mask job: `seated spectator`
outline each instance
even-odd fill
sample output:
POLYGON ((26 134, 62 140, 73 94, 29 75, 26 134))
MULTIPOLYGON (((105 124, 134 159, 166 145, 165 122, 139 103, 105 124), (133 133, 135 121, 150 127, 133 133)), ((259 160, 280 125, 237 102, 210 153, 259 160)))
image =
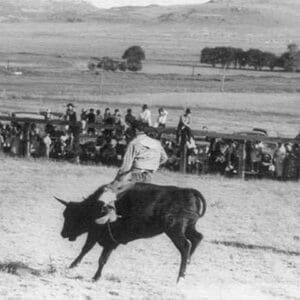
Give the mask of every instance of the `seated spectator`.
POLYGON ((166 126, 167 119, 168 113, 163 107, 162 107, 158 109, 158 113, 159 113, 156 124, 155 123, 155 127, 161 128, 165 128, 166 126))
POLYGON ((115 131, 115 135, 117 139, 122 139, 125 128, 125 124, 122 118, 120 113, 119 113, 115 116, 114 123, 115 121, 114 125, 118 126, 117 127, 115 131))
POLYGON ((116 149, 117 141, 113 139, 107 138, 106 143, 101 149, 100 151, 101 157, 101 162, 107 165, 116 165, 118 160, 117 152, 116 149))
POLYGON ((225 172, 229 175, 237 174, 238 172, 238 165, 239 161, 237 153, 238 144, 235 142, 230 140, 229 142, 228 140, 228 148, 226 149, 226 153, 225 153, 227 165, 226 164, 225 172))
POLYGON ((259 141, 257 141, 253 144, 252 142, 251 147, 250 157, 251 163, 251 172, 254 173, 259 173, 261 168, 262 154, 263 144, 259 141))
POLYGON ((147 104, 144 104, 142 107, 142 111, 139 115, 139 121, 140 121, 147 126, 149 126, 149 128, 152 124, 151 118, 151 114, 150 109, 149 109, 147 104))

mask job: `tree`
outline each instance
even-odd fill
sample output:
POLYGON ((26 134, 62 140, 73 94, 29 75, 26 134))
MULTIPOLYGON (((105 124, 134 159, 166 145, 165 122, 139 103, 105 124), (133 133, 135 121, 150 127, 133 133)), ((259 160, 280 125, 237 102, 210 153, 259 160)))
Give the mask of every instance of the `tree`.
POLYGON ((299 53, 297 44, 292 43, 287 46, 288 50, 288 52, 283 53, 283 55, 281 57, 281 62, 285 71, 287 71, 296 72, 299 67, 299 53))
POLYGON ((233 64, 234 60, 234 48, 230 47, 216 47, 215 50, 217 58, 217 63, 221 64, 222 67, 229 67, 232 62, 233 64))
POLYGON ((203 49, 202 49, 200 57, 200 63, 211 64, 213 68, 214 67, 216 66, 217 60, 216 51, 212 48, 207 47, 203 49))
POLYGON ((247 65, 251 67, 251 66, 254 67, 255 70, 262 70, 264 64, 263 61, 263 53, 261 50, 257 49, 251 49, 247 51, 247 65))
POLYGON ((122 57, 122 59, 126 59, 127 61, 127 66, 129 70, 134 71, 138 71, 142 69, 142 60, 146 60, 144 59, 146 58, 144 50, 139 46, 131 46, 125 51, 122 57))
POLYGON ((277 63, 278 57, 274 54, 270 52, 263 52, 262 55, 262 65, 266 67, 269 67, 271 71, 273 71, 277 63))
POLYGON ((239 65, 239 68, 246 65, 245 52, 243 49, 239 48, 232 48, 233 56, 233 62, 235 70, 239 65))

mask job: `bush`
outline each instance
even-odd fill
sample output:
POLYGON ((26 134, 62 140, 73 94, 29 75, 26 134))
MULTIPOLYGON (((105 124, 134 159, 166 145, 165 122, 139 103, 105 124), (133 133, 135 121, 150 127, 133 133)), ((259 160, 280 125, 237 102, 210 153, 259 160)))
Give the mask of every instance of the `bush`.
POLYGON ((122 57, 122 59, 126 59, 126 60, 130 59, 134 59, 139 61, 144 60, 145 60, 145 53, 143 49, 139 46, 131 46, 125 51, 122 57))
POLYGON ((125 60, 124 62, 120 62, 118 66, 118 68, 119 70, 125 72, 128 68, 127 63, 125 60))
POLYGON ((142 63, 141 61, 145 59, 145 53, 143 49, 139 46, 132 46, 125 51, 122 57, 122 59, 126 59, 127 69, 134 72, 139 71, 142 69, 142 63))
POLYGON ((130 60, 130 57, 127 61, 127 66, 128 70, 135 72, 140 71, 142 68, 142 62, 136 59, 132 58, 130 60))

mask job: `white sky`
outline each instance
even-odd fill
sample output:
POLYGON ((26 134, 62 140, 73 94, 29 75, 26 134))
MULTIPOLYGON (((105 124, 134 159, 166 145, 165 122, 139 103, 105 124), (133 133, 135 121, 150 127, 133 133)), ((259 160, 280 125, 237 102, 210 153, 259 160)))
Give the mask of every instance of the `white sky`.
POLYGON ((137 6, 144 6, 152 4, 165 5, 187 4, 199 4, 209 1, 207 0, 88 0, 88 1, 97 6, 102 8, 106 8, 122 6, 130 6, 128 5, 137 6))

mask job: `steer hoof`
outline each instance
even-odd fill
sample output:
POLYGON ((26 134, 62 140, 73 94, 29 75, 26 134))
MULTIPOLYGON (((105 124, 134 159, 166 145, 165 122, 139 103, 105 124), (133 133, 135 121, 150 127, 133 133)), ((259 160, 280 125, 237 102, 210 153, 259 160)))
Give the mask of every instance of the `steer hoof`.
POLYGON ((71 269, 77 266, 77 264, 73 262, 73 263, 70 264, 69 269, 71 269))
POLYGON ((99 280, 100 276, 100 275, 95 274, 93 278, 92 279, 93 282, 95 282, 99 280))

